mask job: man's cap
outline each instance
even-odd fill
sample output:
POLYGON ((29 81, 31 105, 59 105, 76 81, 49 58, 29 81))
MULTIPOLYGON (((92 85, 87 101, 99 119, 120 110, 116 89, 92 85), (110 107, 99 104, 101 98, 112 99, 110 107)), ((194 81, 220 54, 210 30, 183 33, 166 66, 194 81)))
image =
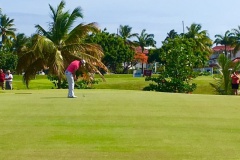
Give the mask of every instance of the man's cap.
POLYGON ((84 65, 86 64, 86 61, 85 60, 81 60, 81 64, 84 65))

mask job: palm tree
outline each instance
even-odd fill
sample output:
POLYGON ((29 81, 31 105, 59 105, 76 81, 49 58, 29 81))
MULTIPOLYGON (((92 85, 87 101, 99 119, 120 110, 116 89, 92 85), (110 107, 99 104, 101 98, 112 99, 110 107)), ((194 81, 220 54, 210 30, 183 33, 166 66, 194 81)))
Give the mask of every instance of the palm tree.
POLYGON ((150 46, 155 47, 156 43, 156 41, 154 39, 154 34, 150 34, 146 33, 146 29, 143 29, 141 33, 141 34, 136 36, 138 40, 134 42, 137 44, 141 47, 142 51, 143 53, 144 51, 144 47, 148 47, 150 46))
POLYGON ((13 25, 14 19, 10 19, 6 14, 3 15, 1 15, 0 20, 0 36, 2 36, 2 45, 7 44, 11 44, 11 38, 15 39, 15 33, 14 33, 16 30, 16 28, 13 28, 14 24, 13 25))
POLYGON ((237 29, 234 29, 232 30, 234 34, 234 43, 233 41, 234 45, 233 43, 234 47, 234 53, 237 53, 239 51, 240 47, 240 27, 239 25, 237 29))
POLYGON ((186 38, 190 38, 193 39, 196 44, 196 47, 194 48, 196 56, 199 57, 198 62, 194 65, 197 65, 194 67, 203 67, 205 65, 205 61, 208 60, 209 55, 212 53, 212 48, 211 48, 213 43, 211 39, 210 39, 206 30, 202 30, 202 26, 200 24, 192 23, 190 27, 186 27, 188 31, 185 35, 186 38))
POLYGON ((230 94, 232 93, 230 85, 231 84, 231 80, 230 76, 231 74, 231 70, 232 72, 234 71, 238 71, 240 67, 240 62, 235 63, 231 60, 226 57, 225 55, 221 54, 218 58, 219 65, 220 71, 221 76, 222 74, 222 79, 221 77, 219 86, 213 85, 211 85, 215 88, 218 88, 223 87, 223 94, 230 94))
POLYGON ((227 46, 232 46, 234 43, 234 33, 233 33, 228 30, 227 30, 224 35, 218 35, 220 34, 215 35, 215 39, 216 38, 214 42, 217 46, 219 44, 224 45, 225 49, 225 56, 228 57, 227 54, 227 46))
POLYGON ((139 35, 136 33, 131 34, 133 33, 131 33, 132 29, 133 28, 127 25, 122 26, 124 25, 120 25, 119 30, 119 35, 123 38, 125 42, 131 45, 134 44, 128 39, 134 38, 132 37, 136 37, 139 35))
MULTIPOLYGON (((142 54, 144 51, 144 47, 148 47, 150 46, 155 47, 156 43, 156 41, 154 39, 154 34, 150 34, 146 33, 146 29, 143 29, 140 35, 137 35, 137 39, 139 40, 135 41, 134 42, 140 46, 142 50, 142 54)), ((143 72, 143 62, 142 64, 142 74, 143 72)))
POLYGON ((167 36, 164 41, 166 41, 170 38, 171 39, 173 39, 178 36, 178 34, 174 29, 172 30, 168 33, 167 32, 167 36))
POLYGON ((90 72, 97 73, 103 78, 102 74, 99 72, 98 68, 103 68, 101 69, 107 70, 106 66, 100 61, 103 56, 102 48, 99 45, 85 42, 85 38, 91 33, 98 32, 99 30, 96 23, 92 23, 86 24, 81 23, 72 29, 74 22, 79 18, 83 17, 82 11, 80 7, 75 8, 70 14, 69 11, 64 12, 65 2, 61 1, 56 10, 50 5, 49 6, 52 14, 51 16, 53 21, 49 25, 49 30, 47 31, 42 27, 40 25, 36 25, 37 31, 39 33, 32 36, 31 45, 28 50, 24 55, 20 57, 17 69, 20 73, 23 69, 25 73, 23 78, 27 86, 28 86, 30 80, 35 76, 36 72, 48 66, 50 75, 54 75, 58 77, 58 88, 60 88, 61 80, 63 79, 64 71, 67 66, 71 61, 85 59, 86 61, 86 67, 83 68, 82 72, 86 73, 90 72))
POLYGON ((13 40, 13 45, 12 47, 14 51, 15 52, 20 55, 23 51, 25 48, 26 50, 26 46, 29 41, 29 38, 24 35, 26 34, 22 33, 18 33, 16 36, 16 39, 13 40))
POLYGON ((195 40, 197 46, 197 50, 198 49, 202 51, 211 52, 212 40, 210 39, 206 30, 201 30, 202 28, 203 27, 199 24, 192 23, 190 27, 187 27, 188 32, 186 33, 186 37, 189 38, 191 38, 195 40))

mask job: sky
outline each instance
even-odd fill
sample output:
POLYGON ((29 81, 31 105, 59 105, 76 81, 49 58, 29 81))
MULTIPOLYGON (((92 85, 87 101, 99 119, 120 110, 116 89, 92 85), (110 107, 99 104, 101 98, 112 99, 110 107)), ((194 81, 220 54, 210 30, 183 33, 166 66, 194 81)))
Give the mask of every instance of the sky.
MULTIPOLYGON (((140 34, 143 29, 146 29, 146 33, 150 34, 154 34, 154 38, 157 42, 157 47, 161 46, 162 42, 166 37, 169 32, 173 29, 179 34, 187 31, 186 27, 189 27, 191 24, 196 23, 201 25, 203 30, 207 30, 210 38, 214 40, 216 34, 224 35, 227 30, 231 30, 240 27, 240 12, 239 8, 240 4, 240 0, 159 0, 84 0, 65 0, 66 4, 65 11, 69 10, 71 13, 75 7, 81 7, 84 16, 83 19, 79 19, 76 23, 88 23, 97 22, 98 26, 102 29, 106 28, 108 32, 116 34, 120 25, 129 25, 132 29, 132 33, 138 33, 140 34)), ((2 13, 7 15, 10 19, 14 19, 15 28, 18 28, 17 33, 23 33, 29 36, 37 31, 34 27, 37 23, 47 30, 48 28, 48 24, 51 20, 49 4, 56 9, 61 0, 0 0, 0 8, 2 9, 2 13)))

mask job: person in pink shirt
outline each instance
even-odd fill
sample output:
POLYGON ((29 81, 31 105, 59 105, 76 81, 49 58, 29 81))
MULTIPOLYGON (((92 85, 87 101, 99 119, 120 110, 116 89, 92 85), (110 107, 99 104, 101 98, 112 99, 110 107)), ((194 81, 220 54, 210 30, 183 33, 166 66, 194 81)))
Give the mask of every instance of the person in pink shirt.
POLYGON ((67 68, 65 72, 66 78, 67 76, 68 88, 68 98, 77 98, 77 96, 75 96, 74 91, 74 85, 75 85, 74 81, 77 80, 76 73, 76 72, 80 67, 85 65, 86 61, 85 63, 85 60, 74 60, 74 62, 73 60, 67 68))

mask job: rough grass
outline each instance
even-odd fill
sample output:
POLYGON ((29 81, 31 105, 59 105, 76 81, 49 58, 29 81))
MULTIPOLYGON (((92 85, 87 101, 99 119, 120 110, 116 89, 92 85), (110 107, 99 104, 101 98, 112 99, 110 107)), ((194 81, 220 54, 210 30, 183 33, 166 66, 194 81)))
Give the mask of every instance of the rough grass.
POLYGON ((239 96, 223 96, 191 94, 178 94, 136 91, 122 90, 107 90, 100 89, 96 90, 76 90, 77 99, 70 99, 66 98, 67 90, 20 90, 4 91, 0 93, 1 104, 0 107, 0 124, 1 128, 0 137, 0 159, 9 160, 40 160, 44 159, 59 160, 73 159, 88 160, 121 160, 119 159, 132 160, 146 159, 153 160, 177 160, 181 159, 198 160, 207 159, 228 160, 239 159, 240 155, 240 118, 239 96))
MULTIPOLYGON (((134 77, 130 74, 112 74, 110 75, 105 75, 106 82, 105 82, 98 76, 97 75, 95 79, 99 81, 98 84, 94 84, 93 87, 95 89, 108 89, 127 90, 141 90, 145 87, 149 85, 149 83, 154 83, 150 81, 145 81, 145 77, 134 77)), ((197 94, 216 94, 213 89, 210 85, 210 83, 214 83, 213 77, 209 76, 200 76, 195 79, 194 80, 193 82, 197 84, 197 89, 192 93, 197 94)), ((36 90, 56 88, 50 80, 48 80, 46 76, 41 75, 37 75, 35 80, 30 81, 29 89, 38 89, 36 90)), ((23 84, 22 77, 21 75, 14 75, 14 77, 13 86, 15 90, 23 90, 27 89, 25 85, 23 84)))
MULTIPOLYGON (((127 90, 141 90, 145 87, 149 85, 149 83, 154 83, 150 81, 145 81, 145 77, 134 77, 130 74, 120 74, 122 75, 116 74, 113 74, 109 75, 105 75, 106 82, 102 81, 97 75, 95 79, 99 81, 98 84, 94 84, 93 87, 95 89, 108 89, 127 90)), ((197 89, 192 93, 197 94, 216 94, 213 89, 210 85, 210 83, 214 83, 213 77, 209 76, 200 76, 195 79, 194 80, 193 82, 197 84, 197 89)), ((35 80, 30 81, 29 89, 47 89, 56 88, 50 80, 48 80, 46 76, 38 75, 37 75, 35 80)), ((25 85, 23 84, 22 80, 22 76, 18 75, 14 75, 14 77, 13 86, 15 90, 23 90, 27 89, 25 85)))

